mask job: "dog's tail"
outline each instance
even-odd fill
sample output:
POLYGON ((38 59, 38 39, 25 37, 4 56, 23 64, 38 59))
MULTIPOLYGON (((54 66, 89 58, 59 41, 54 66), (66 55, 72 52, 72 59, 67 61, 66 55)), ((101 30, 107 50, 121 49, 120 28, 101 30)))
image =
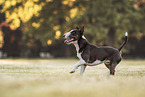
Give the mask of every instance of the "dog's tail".
POLYGON ((124 43, 120 46, 118 50, 121 51, 121 50, 127 42, 128 40, 128 33, 126 31, 125 35, 125 39, 124 43))

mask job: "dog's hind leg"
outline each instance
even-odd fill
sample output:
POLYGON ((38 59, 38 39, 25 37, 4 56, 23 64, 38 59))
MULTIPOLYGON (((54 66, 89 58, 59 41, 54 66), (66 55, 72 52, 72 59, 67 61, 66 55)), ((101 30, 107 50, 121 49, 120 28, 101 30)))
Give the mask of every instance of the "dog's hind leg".
POLYGON ((110 70, 110 64, 108 64, 104 63, 106 67, 110 70))
POLYGON ((110 70, 110 58, 106 58, 108 59, 105 59, 104 63, 106 67, 110 70))
POLYGON ((110 58, 110 75, 114 75, 115 73, 115 69, 117 65, 117 63, 118 65, 121 60, 121 56, 120 53, 115 52, 110 58))
POLYGON ((117 64, 116 63, 112 63, 110 66, 110 75, 114 75, 115 73, 115 68, 117 64))
POLYGON ((82 66, 81 64, 80 75, 84 75, 83 74, 85 70, 87 65, 83 64, 82 66))
POLYGON ((110 67, 110 75, 114 75, 115 73, 115 69, 118 64, 120 60, 113 62, 111 62, 110 67))

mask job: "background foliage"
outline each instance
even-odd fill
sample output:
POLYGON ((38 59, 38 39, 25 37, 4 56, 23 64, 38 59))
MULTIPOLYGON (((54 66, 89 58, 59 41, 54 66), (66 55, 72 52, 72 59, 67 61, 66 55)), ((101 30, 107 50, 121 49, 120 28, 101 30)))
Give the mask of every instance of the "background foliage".
POLYGON ((22 31, 23 31, 23 35, 21 43, 21 56, 39 56, 39 52, 49 52, 55 56, 59 57, 62 56, 73 56, 75 52, 74 48, 66 46, 63 42, 62 35, 66 32, 70 30, 75 28, 76 26, 80 27, 84 25, 85 27, 85 35, 88 40, 94 44, 99 46, 106 45, 110 45, 117 48, 122 44, 125 32, 129 32, 129 42, 123 51, 125 52, 126 56, 137 56, 142 57, 145 53, 145 47, 143 46, 145 38, 145 27, 144 29, 145 21, 145 4, 144 0, 136 1, 138 0, 123 0, 119 1, 115 0, 90 0, 92 1, 86 0, 11 0, 1 0, 0 4, 4 6, 0 13, 6 13, 6 21, 10 23, 10 27, 13 29, 19 28, 21 20, 23 22, 22 31))

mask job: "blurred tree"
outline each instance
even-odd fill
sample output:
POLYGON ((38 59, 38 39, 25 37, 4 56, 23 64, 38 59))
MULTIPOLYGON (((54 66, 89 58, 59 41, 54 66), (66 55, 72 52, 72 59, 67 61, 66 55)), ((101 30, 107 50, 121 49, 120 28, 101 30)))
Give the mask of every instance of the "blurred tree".
MULTIPOLYGON (((36 41, 42 42, 39 44, 41 45, 41 43, 44 45, 50 45, 56 41, 54 40, 60 40, 60 37, 66 27, 65 28, 65 24, 67 16, 69 16, 71 7, 72 7, 74 0, 63 0, 65 1, 59 0, 31 0, 13 1, 9 1, 5 0, 0 2, 3 4, 5 4, 4 6, 4 10, 6 13, 7 21, 10 22, 11 20, 11 25, 9 25, 13 28, 17 28, 19 26, 20 22, 18 18, 20 17, 24 23, 24 29, 23 27, 24 34, 23 41, 28 43, 23 43, 23 47, 29 51, 26 52, 32 52, 27 55, 34 55, 31 53, 38 53, 38 51, 40 51, 41 46, 34 44, 36 43, 36 41), (30 50, 33 48, 38 49, 40 49, 35 51, 36 50, 30 50), (25 47, 26 46, 28 47, 25 47)), ((71 55, 69 50, 69 49, 65 48, 68 50, 63 50, 69 52, 65 55, 71 55)))
POLYGON ((7 54, 8 57, 18 57, 20 56, 20 52, 21 50, 20 46, 22 35, 21 26, 22 28, 22 22, 20 18, 20 26, 16 29, 15 30, 10 28, 9 24, 4 21, 6 21, 5 12, 2 11, 3 8, 1 4, 0 6, 0 27, 3 34, 3 41, 4 43, 1 47, 3 52, 7 54))
POLYGON ((0 5, 0 17, 1 15, 0 20, 0 24, 4 21, 6 20, 5 12, 2 11, 3 7, 3 5, 0 5))
POLYGON ((8 23, 4 22, 3 21, 0 25, 2 33, 3 31, 4 41, 4 45, 2 47, 2 51, 7 54, 8 57, 19 57, 20 55, 21 49, 20 44, 21 46, 21 40, 22 36, 21 25, 16 29, 11 29, 8 23))
MULTIPOLYGON (((60 46, 58 47, 62 47, 63 43, 62 41, 58 43, 61 43, 57 46, 55 42, 62 40, 61 36, 66 29, 65 22, 66 24, 66 17, 69 16, 69 11, 71 8, 73 3, 72 2, 72 1, 52 0, 46 0, 42 1, 44 0, 36 2, 38 5, 42 4, 43 6, 41 10, 40 12, 39 10, 39 15, 33 15, 32 18, 25 24, 27 25, 29 29, 26 30, 27 33, 33 35, 36 39, 40 40, 43 45, 49 45, 49 48, 52 43, 55 45, 55 48, 54 46, 51 46, 55 49, 56 46, 57 50, 58 51, 62 52, 68 56, 71 56, 71 53, 69 48, 67 46, 64 50, 64 47, 62 50, 57 47, 60 46)), ((57 56, 60 56, 58 52, 57 54, 56 50, 53 53, 51 50, 51 53, 57 56)))
POLYGON ((76 7, 79 5, 80 8, 82 5, 82 9, 84 8, 85 10, 82 15, 79 14, 69 22, 71 24, 69 25, 76 24, 81 25, 85 24, 86 28, 86 33, 88 37, 94 44, 99 43, 98 45, 104 45, 104 44, 113 46, 118 47, 122 41, 122 37, 124 37, 124 33, 127 32, 129 32, 129 34, 135 33, 136 34, 142 33, 144 30, 144 28, 142 26, 144 22, 143 21, 143 17, 144 17, 140 9, 135 8, 134 6, 135 2, 128 0, 123 0, 119 1, 115 0, 91 0, 91 2, 87 0, 81 1, 83 0, 77 0, 75 3, 76 7))
MULTIPOLYGON (((27 49, 31 49, 29 52, 35 51, 33 49, 37 49, 35 53, 37 52, 37 56, 42 46, 41 45, 41 44, 47 46, 45 45, 49 45, 49 47, 59 47, 64 47, 61 35, 65 32, 69 31, 77 26, 81 27, 83 25, 87 26, 86 27, 85 32, 86 38, 95 44, 96 44, 100 46, 103 45, 110 45, 118 48, 121 45, 122 41, 122 37, 124 37, 124 32, 129 32, 130 37, 135 35, 135 38, 139 39, 143 37, 143 33, 145 33, 144 27, 143 27, 145 24, 144 19, 145 21, 144 12, 144 5, 141 3, 136 2, 136 0, 123 0, 119 1, 115 0, 90 0, 92 1, 86 0, 22 0, 18 1, 12 0, 2 0, 0 3, 4 4, 4 10, 2 10, 6 12, 7 22, 13 21, 11 26, 16 28, 19 27, 20 22, 19 17, 21 18, 24 23, 24 26, 23 31, 24 29, 23 38, 24 41, 23 46, 27 49), (138 5, 142 5, 139 8, 138 5), (37 45, 37 41, 39 41, 38 43, 37 45)), ((68 45, 65 49, 61 49, 62 51, 60 52, 66 52, 66 55, 69 56, 74 52, 70 52, 68 45)), ((128 48, 129 52, 133 46, 129 44, 128 48)))

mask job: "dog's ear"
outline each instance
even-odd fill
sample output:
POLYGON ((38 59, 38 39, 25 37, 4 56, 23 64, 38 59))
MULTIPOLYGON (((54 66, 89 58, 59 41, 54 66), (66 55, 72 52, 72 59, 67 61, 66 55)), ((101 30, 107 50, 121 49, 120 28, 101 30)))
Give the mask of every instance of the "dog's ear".
POLYGON ((81 30, 80 28, 80 32, 83 36, 84 29, 84 26, 82 26, 81 30))
POLYGON ((77 30, 80 30, 78 29, 80 28, 76 27, 77 30))

